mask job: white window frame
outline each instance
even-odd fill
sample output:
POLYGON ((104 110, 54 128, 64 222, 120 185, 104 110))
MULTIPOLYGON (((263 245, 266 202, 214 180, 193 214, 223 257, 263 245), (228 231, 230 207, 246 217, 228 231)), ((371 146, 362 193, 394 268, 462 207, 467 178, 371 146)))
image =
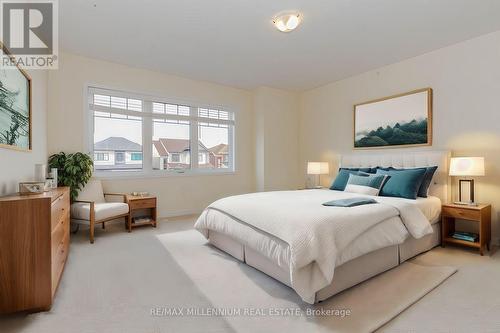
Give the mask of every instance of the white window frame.
MULTIPOLYGON (((135 93, 88 83, 84 88, 84 106, 85 114, 84 121, 86 150, 90 156, 94 156, 94 115, 92 109, 99 109, 99 106, 93 106, 92 96, 96 94, 109 95, 132 99, 138 99, 143 102, 142 119, 142 143, 143 151, 142 170, 127 171, 109 170, 94 170, 94 177, 101 179, 132 178, 153 178, 187 176, 237 174, 235 149, 236 137, 236 110, 232 107, 187 101, 171 98, 153 96, 145 93, 135 93), (199 122, 228 124, 229 167, 225 169, 215 168, 211 169, 205 168, 198 168, 198 144, 191 145, 191 168, 184 170, 154 170, 152 166, 152 158, 153 118, 164 118, 190 120, 190 142, 198 142, 198 128, 199 122), (189 116, 164 115, 152 112, 152 102, 189 106, 191 111, 189 116), (232 120, 221 120, 198 117, 197 110, 203 108, 227 111, 232 115, 232 120), (195 111, 197 116, 193 115, 195 111)), ((111 109, 101 111, 137 116, 137 112, 120 109, 111 109)))

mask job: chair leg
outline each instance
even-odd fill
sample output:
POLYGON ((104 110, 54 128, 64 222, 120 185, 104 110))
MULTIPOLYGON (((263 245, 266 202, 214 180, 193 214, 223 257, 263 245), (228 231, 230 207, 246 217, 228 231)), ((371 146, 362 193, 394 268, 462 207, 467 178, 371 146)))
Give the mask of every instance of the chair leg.
POLYGON ((93 244, 94 242, 94 221, 95 220, 91 219, 90 224, 90 228, 89 232, 90 234, 89 233, 90 243, 93 244))
POLYGON ((94 238, 95 214, 95 209, 94 202, 91 202, 90 205, 90 227, 90 243, 93 244, 94 242, 94 238))

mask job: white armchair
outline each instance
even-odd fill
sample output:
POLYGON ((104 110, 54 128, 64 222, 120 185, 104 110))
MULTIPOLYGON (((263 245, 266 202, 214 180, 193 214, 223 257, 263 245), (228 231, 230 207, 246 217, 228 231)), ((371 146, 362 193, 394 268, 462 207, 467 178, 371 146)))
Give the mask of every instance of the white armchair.
POLYGON ((105 222, 124 217, 127 224, 130 218, 129 211, 129 206, 125 199, 125 194, 111 193, 104 193, 102 187, 101 181, 92 179, 86 184, 83 190, 79 192, 77 199, 71 204, 71 220, 76 223, 88 225, 90 228, 89 233, 90 243, 94 243, 94 230, 95 224, 102 224, 102 228, 105 229, 105 222), (122 197, 122 202, 111 201, 105 200, 110 197, 122 197))

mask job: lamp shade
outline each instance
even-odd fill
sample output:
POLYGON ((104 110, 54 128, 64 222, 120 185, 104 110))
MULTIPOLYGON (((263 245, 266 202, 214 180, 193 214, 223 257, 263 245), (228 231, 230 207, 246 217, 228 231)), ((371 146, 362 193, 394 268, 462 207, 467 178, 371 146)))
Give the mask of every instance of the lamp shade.
POLYGON ((485 176, 484 157, 457 157, 455 158, 451 158, 449 174, 451 176, 485 176))
POLYGON ((328 162, 308 162, 307 167, 307 174, 312 175, 316 175, 329 174, 329 166, 328 162))

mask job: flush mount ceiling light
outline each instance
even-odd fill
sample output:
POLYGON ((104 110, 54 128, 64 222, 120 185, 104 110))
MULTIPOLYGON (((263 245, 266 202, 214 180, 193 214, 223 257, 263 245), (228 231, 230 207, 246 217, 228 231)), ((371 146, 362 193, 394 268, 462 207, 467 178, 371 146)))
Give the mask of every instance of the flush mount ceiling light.
POLYGON ((300 24, 302 19, 302 15, 299 13, 295 12, 291 13, 290 12, 286 13, 283 13, 279 14, 272 19, 273 23, 278 30, 282 32, 289 32, 297 28, 299 24, 300 24))

